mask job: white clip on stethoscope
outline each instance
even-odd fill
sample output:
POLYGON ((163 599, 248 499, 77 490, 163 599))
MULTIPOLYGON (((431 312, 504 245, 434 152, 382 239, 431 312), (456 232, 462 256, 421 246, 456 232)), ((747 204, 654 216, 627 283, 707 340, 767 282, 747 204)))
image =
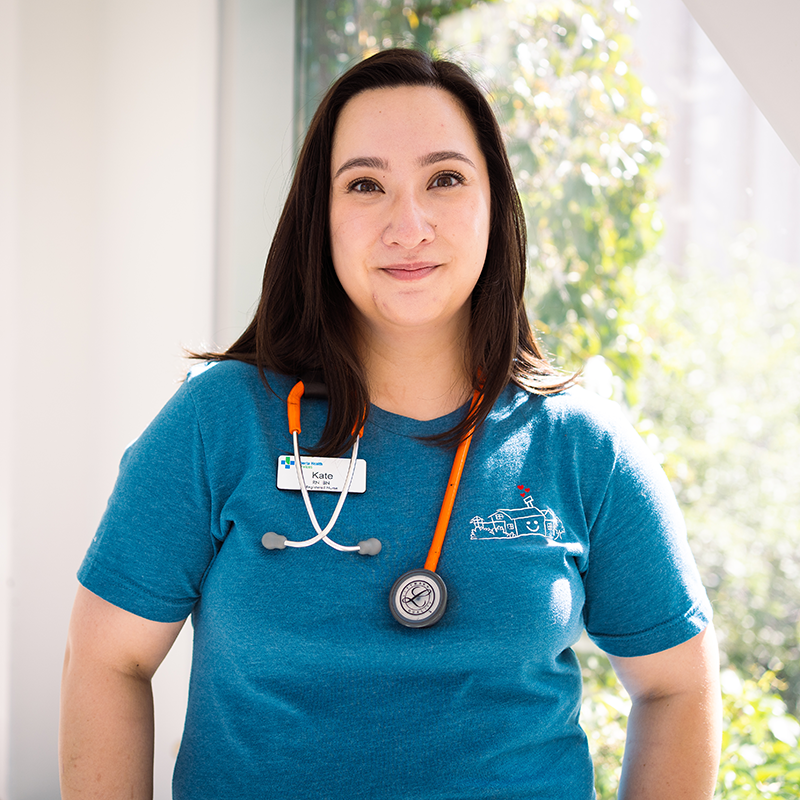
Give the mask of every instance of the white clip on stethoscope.
MULTIPOLYGON (((441 619, 447 604, 447 588, 436 570, 471 440, 473 431, 471 429, 458 446, 431 544, 424 567, 406 572, 395 581, 390 591, 389 604, 391 613, 400 624, 414 628, 432 626, 441 619)), ((306 509, 316 535, 304 541, 291 541, 275 532, 266 532, 262 538, 262 545, 269 550, 290 547, 307 547, 321 540, 333 548, 343 552, 358 552, 363 555, 377 555, 381 549, 381 542, 373 537, 353 546, 344 546, 330 539, 327 535, 333 528, 349 491, 355 468, 361 431, 355 441, 345 482, 332 516, 324 529, 320 527, 312 507, 303 475, 299 452, 298 433, 300 433, 300 400, 305 390, 304 381, 298 381, 290 392, 287 404, 290 432, 292 436, 297 476, 306 509)), ((471 413, 481 399, 480 391, 475 389, 470 408, 471 413)))

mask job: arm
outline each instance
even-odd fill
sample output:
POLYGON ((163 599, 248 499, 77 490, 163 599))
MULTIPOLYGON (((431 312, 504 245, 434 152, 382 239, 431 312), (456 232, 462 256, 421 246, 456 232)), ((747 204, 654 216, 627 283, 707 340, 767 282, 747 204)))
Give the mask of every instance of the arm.
POLYGON ((152 797, 152 777, 154 728, 151 678, 174 642, 184 623, 155 623, 112 605, 81 586, 77 594, 70 624, 62 681, 59 745, 60 777, 63 800, 89 798, 145 800, 152 797))
POLYGON ((619 794, 620 800, 705 800, 713 797, 721 747, 721 704, 717 645, 713 630, 710 624, 704 631, 683 644, 653 655, 629 658, 610 656, 613 667, 632 700, 619 794))

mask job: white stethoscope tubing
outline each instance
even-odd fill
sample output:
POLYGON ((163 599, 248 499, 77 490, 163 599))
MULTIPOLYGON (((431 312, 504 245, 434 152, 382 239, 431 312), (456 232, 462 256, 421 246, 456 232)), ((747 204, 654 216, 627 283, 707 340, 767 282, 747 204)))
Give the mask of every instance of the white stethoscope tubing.
MULTIPOLYGON (((407 572, 395 581, 390 592, 389 607, 394 618, 404 626, 414 628, 432 626, 443 616, 447 601, 447 589, 436 569, 472 436, 471 429, 457 448, 434 535, 424 568, 407 572)), ((343 552, 358 552, 363 555, 375 555, 382 550, 380 541, 372 537, 354 546, 344 546, 328 538, 327 534, 333 529, 350 489, 356 466, 360 434, 356 437, 344 485, 333 513, 325 529, 321 528, 312 507, 304 476, 299 450, 298 434, 300 430, 300 399, 304 392, 304 383, 298 380, 287 400, 289 427, 292 436, 296 473, 305 506, 316 535, 304 541, 292 541, 274 532, 266 532, 260 541, 267 550, 282 549, 287 546, 296 548, 310 546, 322 540, 334 549, 343 552)), ((480 390, 474 391, 470 412, 481 402, 480 390)))
POLYGON ((322 530, 313 510, 304 477, 299 450, 298 435, 300 431, 300 401, 305 389, 303 381, 298 381, 291 391, 287 400, 287 407, 289 430, 292 435, 297 478, 309 519, 317 535, 303 541, 290 541, 286 537, 273 532, 266 532, 261 539, 262 546, 268 550, 281 549, 287 547, 305 547, 310 546, 321 540, 334 549, 343 552, 357 552, 363 555, 377 555, 381 550, 381 543, 375 538, 366 539, 353 546, 344 546, 330 539, 327 534, 332 530, 338 518, 346 498, 350 490, 356 467, 360 434, 356 437, 344 486, 340 492, 338 502, 326 527, 322 530))
POLYGON ((324 529, 321 528, 314 512, 304 478, 299 451, 298 432, 293 430, 292 435, 296 469, 298 481, 309 518, 317 535, 304 541, 285 541, 285 546, 298 548, 310 546, 322 540, 331 547, 342 552, 357 552, 361 549, 358 545, 352 546, 344 546, 330 539, 327 535, 334 527, 349 491, 355 470, 360 436, 355 441, 345 482, 332 516, 324 529))

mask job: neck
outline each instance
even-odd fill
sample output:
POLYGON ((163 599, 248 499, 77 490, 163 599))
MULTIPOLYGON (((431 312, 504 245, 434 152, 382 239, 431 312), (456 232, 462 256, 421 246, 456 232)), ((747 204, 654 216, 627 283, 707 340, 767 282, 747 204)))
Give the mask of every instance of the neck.
POLYGON ((472 385, 465 368, 464 357, 466 332, 456 337, 440 332, 427 330, 383 337, 371 331, 366 344, 365 364, 372 403, 386 411, 419 420, 428 420, 443 416, 457 409, 469 399, 472 385))

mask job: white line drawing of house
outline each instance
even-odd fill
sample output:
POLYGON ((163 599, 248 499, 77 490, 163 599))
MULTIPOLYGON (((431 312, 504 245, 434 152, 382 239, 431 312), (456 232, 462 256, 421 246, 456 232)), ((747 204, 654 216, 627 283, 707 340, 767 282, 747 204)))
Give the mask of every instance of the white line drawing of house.
POLYGON ((538 535, 555 541, 561 539, 564 533, 563 525, 551 509, 542 510, 535 506, 533 497, 527 495, 524 499, 524 508, 512 509, 499 509, 485 520, 478 515, 470 520, 472 527, 470 539, 504 539, 532 535, 538 535))

